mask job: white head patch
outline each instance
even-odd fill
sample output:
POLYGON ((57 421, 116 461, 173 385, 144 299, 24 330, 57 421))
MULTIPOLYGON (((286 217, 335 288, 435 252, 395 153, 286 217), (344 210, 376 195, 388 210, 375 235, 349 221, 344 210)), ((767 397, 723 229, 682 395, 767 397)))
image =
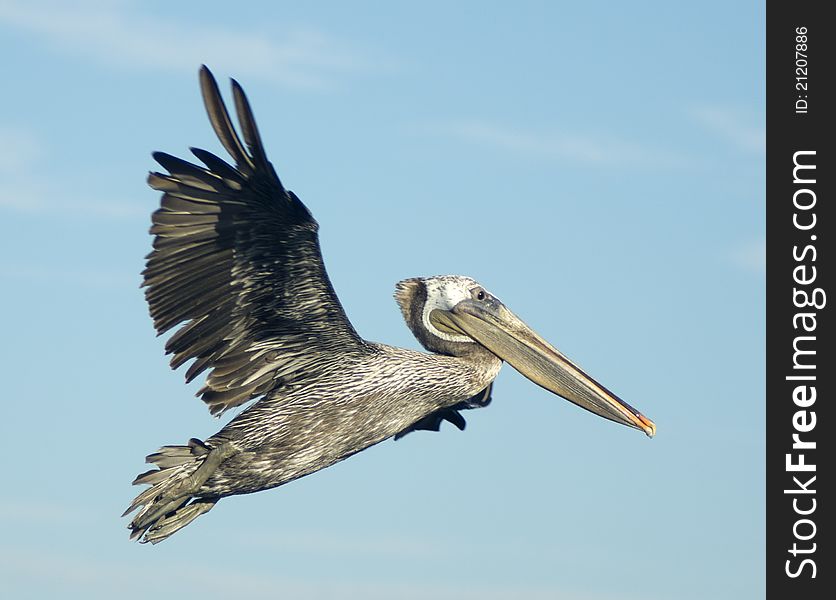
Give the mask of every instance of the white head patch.
POLYGON ((449 310, 463 300, 471 298, 471 290, 479 285, 476 281, 468 277, 460 276, 438 276, 423 279, 426 288, 427 297, 422 314, 422 320, 426 329, 441 339, 456 342, 473 342, 470 338, 463 335, 447 333, 440 331, 430 322, 429 315, 433 309, 449 310))

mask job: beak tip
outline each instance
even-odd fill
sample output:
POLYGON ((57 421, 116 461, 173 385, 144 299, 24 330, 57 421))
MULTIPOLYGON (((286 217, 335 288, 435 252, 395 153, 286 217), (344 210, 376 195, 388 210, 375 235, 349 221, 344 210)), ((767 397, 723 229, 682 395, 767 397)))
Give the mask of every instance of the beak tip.
POLYGON ((639 419, 641 422, 641 428, 646 434, 649 438, 653 438, 656 434, 656 426, 653 422, 642 415, 639 415, 639 419))

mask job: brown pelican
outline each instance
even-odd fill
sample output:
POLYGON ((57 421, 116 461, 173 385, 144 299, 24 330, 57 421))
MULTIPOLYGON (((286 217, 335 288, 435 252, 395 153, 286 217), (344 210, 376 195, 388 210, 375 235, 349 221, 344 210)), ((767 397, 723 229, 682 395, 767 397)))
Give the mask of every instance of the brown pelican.
POLYGON ((247 98, 236 80, 231 84, 244 144, 235 131, 212 73, 204 66, 200 71, 200 87, 211 124, 235 166, 202 149, 191 149, 205 168, 157 151, 153 156, 169 173, 150 173, 149 186, 163 192, 161 206, 152 216, 153 247, 143 273, 150 313, 159 334, 183 324, 165 344, 174 369, 193 359, 185 375, 188 382, 210 368, 199 394, 214 415, 260 398, 205 442, 194 438, 182 446, 166 446, 146 458, 155 468, 138 476, 133 483, 151 485, 136 497, 124 515, 139 509, 129 526, 131 537, 155 544, 210 510, 222 497, 270 489, 329 466, 390 437, 398 438, 414 430, 437 430, 444 419, 463 429, 461 411, 490 403, 492 383, 504 361, 542 387, 602 417, 655 435, 655 425, 596 381, 539 336, 473 279, 456 275, 406 279, 396 285, 395 298, 411 331, 429 354, 362 340, 349 322, 326 274, 319 246, 316 220, 295 194, 285 189, 268 161, 247 98))

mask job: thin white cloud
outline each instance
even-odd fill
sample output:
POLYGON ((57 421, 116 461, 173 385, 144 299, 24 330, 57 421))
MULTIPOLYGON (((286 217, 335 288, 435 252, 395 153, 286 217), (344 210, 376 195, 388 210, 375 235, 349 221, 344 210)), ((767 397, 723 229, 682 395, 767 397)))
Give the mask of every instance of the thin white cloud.
POLYGON ((6 125, 0 124, 0 176, 10 176, 19 171, 24 170, 43 156, 44 152, 43 146, 34 134, 17 126, 6 125))
POLYGON ((131 289, 138 286, 140 282, 139 276, 132 273, 116 272, 92 268, 80 268, 70 269, 26 263, 0 263, 0 277, 4 280, 18 280, 30 283, 46 283, 52 285, 59 284, 66 287, 75 286, 86 288, 120 290, 131 289))
POLYGON ((452 536, 439 536, 403 535, 399 533, 358 536, 346 533, 313 528, 286 529, 278 536, 239 527, 232 536, 228 536, 227 545, 231 548, 237 546, 269 555, 291 554, 297 556, 304 554, 319 560, 351 556, 359 560, 372 562, 384 558, 405 561, 413 560, 420 562, 435 561, 449 563, 458 557, 482 554, 496 556, 506 553, 522 560, 536 561, 548 557, 556 562, 569 562, 580 552, 595 552, 589 544, 578 542, 570 549, 559 544, 533 543, 529 540, 518 539, 497 541, 476 540, 452 536))
POLYGON ((9 499, 0 501, 0 521, 4 521, 18 523, 30 523, 40 525, 54 525, 83 522, 89 515, 83 514, 76 509, 72 509, 61 503, 47 501, 36 499, 28 498, 24 500, 9 499))
POLYGON ((764 238, 743 243, 733 249, 730 256, 733 264, 739 268, 744 270, 761 274, 765 274, 766 270, 766 243, 764 238))
MULTIPOLYGON (((630 598, 622 593, 602 595, 576 591, 563 591, 553 586, 532 584, 469 583, 443 582, 417 574, 402 582, 378 575, 375 581, 358 580, 357 575, 341 580, 335 577, 329 581, 252 571, 240 571, 228 564, 222 569, 183 559, 155 563, 153 574, 154 589, 163 589, 173 596, 185 593, 192 597, 213 598, 243 597, 256 599, 281 597, 302 600, 320 600, 343 598, 422 600, 428 598, 440 600, 502 600, 506 598, 596 600, 609 600, 630 598)), ((83 591, 85 597, 112 597, 112 590, 119 590, 122 598, 145 598, 149 594, 146 586, 136 586, 138 569, 136 557, 130 562, 96 558, 77 553, 71 555, 41 550, 37 552, 18 547, 0 546, 0 575, 5 569, 6 584, 10 579, 16 583, 27 582, 27 590, 37 590, 45 572, 49 574, 50 584, 63 583, 67 595, 83 591)))
POLYGON ((620 139, 614 136, 597 134, 557 133, 525 131, 483 121, 465 120, 449 123, 439 127, 440 131, 467 141, 489 146, 517 154, 551 160, 581 164, 603 166, 617 166, 678 167, 684 165, 686 161, 670 152, 664 152, 641 144, 620 139))
POLYGON ((443 544, 435 540, 406 537, 372 537, 361 539, 320 531, 305 530, 304 532, 285 532, 279 537, 250 531, 243 533, 237 541, 242 545, 262 549, 268 549, 272 552, 285 552, 313 554, 323 556, 337 557, 347 555, 373 557, 398 557, 403 559, 437 557, 446 551, 452 553, 451 544, 443 544))
POLYGON ((42 174, 48 170, 49 148, 35 134, 21 128, 0 124, 0 212, 4 211, 27 215, 44 216, 117 219, 132 218, 147 214, 149 207, 130 204, 119 200, 95 201, 79 198, 77 192, 67 190, 43 178, 42 174))
POLYGON ((198 64, 205 63, 221 71, 234 72, 236 76, 257 78, 296 88, 327 88, 340 73, 366 68, 366 61, 321 32, 303 28, 288 28, 270 36, 260 33, 254 28, 243 30, 221 28, 143 14, 139 4, 121 1, 44 2, 26 2, 19 0, 0 0, 0 24, 38 36, 62 52, 72 52, 88 59, 120 67, 193 72, 198 64))
POLYGON ((105 202, 94 202, 69 198, 66 190, 56 189, 36 181, 18 181, 0 182, 0 212, 4 211, 33 216, 52 216, 62 218, 128 219, 146 215, 150 212, 148 206, 134 205, 119 201, 105 202))
POLYGON ((0 182, 0 212, 4 211, 33 216, 51 216, 61 218, 84 218, 123 219, 134 218, 147 214, 149 208, 118 201, 108 202, 94 202, 69 198, 66 190, 54 189, 50 186, 41 182, 20 178, 16 180, 0 182))
POLYGON ((764 125, 755 123, 755 117, 748 113, 727 107, 715 106, 704 106, 689 110, 691 117, 708 130, 724 139, 740 150, 752 153, 765 154, 766 133, 764 125))

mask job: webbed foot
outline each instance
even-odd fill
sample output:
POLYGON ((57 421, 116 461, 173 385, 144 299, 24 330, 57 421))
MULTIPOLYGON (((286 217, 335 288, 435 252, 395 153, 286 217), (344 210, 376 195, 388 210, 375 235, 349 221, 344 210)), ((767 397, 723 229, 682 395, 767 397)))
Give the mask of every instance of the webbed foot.
POLYGON ((443 421, 448 421, 462 431, 466 428, 466 421, 459 411, 486 407, 492 400, 492 391, 493 381, 485 389, 472 397, 456 404, 450 407, 446 407, 435 411, 422 418, 403 430, 397 433, 394 437, 396 441, 411 432, 419 430, 425 430, 438 432, 443 421))

